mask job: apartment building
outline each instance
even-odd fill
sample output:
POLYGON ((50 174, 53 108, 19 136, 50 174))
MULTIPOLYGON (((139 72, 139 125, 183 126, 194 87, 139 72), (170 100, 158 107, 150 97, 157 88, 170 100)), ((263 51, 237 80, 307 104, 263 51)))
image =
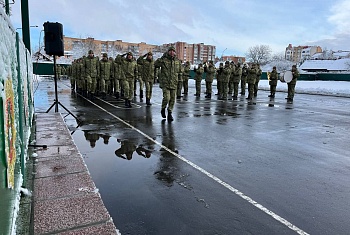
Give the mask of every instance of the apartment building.
POLYGON ((286 46, 285 57, 285 59, 293 62, 298 63, 311 58, 314 54, 323 52, 322 51, 322 48, 319 46, 301 46, 293 47, 292 44, 289 44, 287 48, 286 46))
POLYGON ((147 44, 144 42, 139 43, 135 43, 123 42, 122 40, 110 41, 104 41, 95 39, 90 37, 85 39, 68 37, 64 36, 64 46, 65 56, 72 57, 73 59, 81 57, 88 54, 87 53, 90 49, 94 51, 95 55, 100 56, 104 53, 107 53, 109 56, 114 57, 119 54, 131 51, 136 57, 140 56, 150 51, 154 53, 156 57, 160 57, 171 46, 176 47, 177 57, 184 62, 189 61, 193 64, 211 60, 215 60, 216 47, 211 45, 206 45, 203 43, 194 44, 190 44, 185 42, 177 42, 166 44, 160 45, 155 45, 147 44))

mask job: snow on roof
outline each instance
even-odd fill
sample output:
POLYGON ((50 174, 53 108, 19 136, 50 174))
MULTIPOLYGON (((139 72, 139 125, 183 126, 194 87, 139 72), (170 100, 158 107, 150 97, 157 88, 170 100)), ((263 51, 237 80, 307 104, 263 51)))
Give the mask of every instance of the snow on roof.
POLYGON ((350 70, 350 58, 344 58, 346 59, 330 60, 306 60, 300 67, 301 70, 318 70, 337 71, 343 71, 350 70))
POLYGON ((348 51, 341 51, 339 52, 334 52, 333 55, 334 57, 341 58, 349 57, 350 56, 350 52, 348 51))

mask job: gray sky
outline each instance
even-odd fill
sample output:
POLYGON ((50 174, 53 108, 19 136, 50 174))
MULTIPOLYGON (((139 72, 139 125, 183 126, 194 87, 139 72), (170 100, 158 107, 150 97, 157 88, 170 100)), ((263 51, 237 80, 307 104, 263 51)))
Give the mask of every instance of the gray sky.
MULTIPOLYGON (((63 26, 65 36, 82 38, 91 37, 102 40, 115 40, 119 39, 128 42, 144 42, 158 45, 171 42, 182 41, 189 43, 202 43, 216 46, 218 57, 225 51, 223 55, 231 55, 244 56, 249 47, 260 45, 269 45, 274 53, 283 53, 290 42, 293 46, 304 45, 320 45, 323 49, 342 50, 350 50, 350 0, 344 0, 228 0, 209 1, 205 0, 112 0, 32 0, 29 1, 30 25, 38 25, 38 28, 31 28, 31 41, 33 50, 38 48, 39 42, 43 47, 43 26, 43 22, 60 22, 63 26)), ((20 0, 11 5, 12 13, 11 19, 15 28, 21 28, 20 9, 20 0)))

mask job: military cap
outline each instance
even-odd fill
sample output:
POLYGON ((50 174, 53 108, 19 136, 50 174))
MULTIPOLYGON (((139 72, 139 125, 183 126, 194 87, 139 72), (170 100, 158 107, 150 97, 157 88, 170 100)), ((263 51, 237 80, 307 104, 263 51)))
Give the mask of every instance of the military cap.
POLYGON ((210 60, 209 63, 212 64, 213 64, 213 60, 210 60))
POLYGON ((168 48, 168 51, 172 51, 170 50, 176 51, 175 47, 173 46, 172 46, 168 48))
POLYGON ((225 64, 229 64, 231 62, 227 61, 226 60, 225 64))
POLYGON ((88 54, 94 54, 94 53, 91 49, 90 51, 89 49, 88 54))
POLYGON ((149 53, 147 54, 152 56, 153 55, 152 52, 147 52, 149 53))
POLYGON ((132 56, 133 55, 132 52, 128 52, 127 55, 131 55, 132 56))
POLYGON ((103 53, 103 57, 108 57, 107 53, 103 53))

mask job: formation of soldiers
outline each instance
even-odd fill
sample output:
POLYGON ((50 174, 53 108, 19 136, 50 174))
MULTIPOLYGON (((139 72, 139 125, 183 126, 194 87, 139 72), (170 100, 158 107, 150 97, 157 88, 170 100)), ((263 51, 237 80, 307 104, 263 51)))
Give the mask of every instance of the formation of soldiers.
MULTIPOLYGON (((144 89, 145 87, 146 105, 151 106, 152 90, 155 82, 158 80, 163 91, 163 97, 161 115, 165 118, 165 109, 168 104, 168 119, 173 120, 171 113, 176 99, 181 99, 182 95, 188 95, 188 81, 190 77, 190 72, 191 66, 189 62, 183 63, 176 58, 175 48, 171 47, 163 56, 155 61, 151 52, 145 54, 136 59, 131 52, 119 55, 113 58, 104 53, 101 60, 90 49, 87 56, 74 60, 71 66, 68 66, 66 73, 69 77, 71 82, 71 88, 80 94, 90 99, 100 96, 105 99, 107 94, 113 96, 117 99, 124 99, 125 103, 125 107, 130 108, 132 99, 136 96, 136 83, 139 82, 139 94, 142 102, 144 95, 144 89)), ((259 64, 252 63, 251 65, 236 63, 228 61, 221 63, 217 69, 212 61, 208 61, 194 68, 196 89, 195 96, 199 97, 201 94, 201 83, 205 73, 205 98, 212 99, 213 90, 212 85, 215 77, 217 80, 217 95, 219 100, 227 100, 230 95, 233 100, 237 100, 240 85, 240 94, 245 96, 246 84, 248 84, 248 95, 246 99, 251 100, 257 96, 259 83, 262 73, 259 64)), ((274 98, 278 79, 278 74, 275 66, 269 76, 270 92, 269 97, 274 98)), ((299 74, 295 66, 292 69, 293 75, 293 79, 288 85, 288 102, 293 100, 296 81, 299 74)))

